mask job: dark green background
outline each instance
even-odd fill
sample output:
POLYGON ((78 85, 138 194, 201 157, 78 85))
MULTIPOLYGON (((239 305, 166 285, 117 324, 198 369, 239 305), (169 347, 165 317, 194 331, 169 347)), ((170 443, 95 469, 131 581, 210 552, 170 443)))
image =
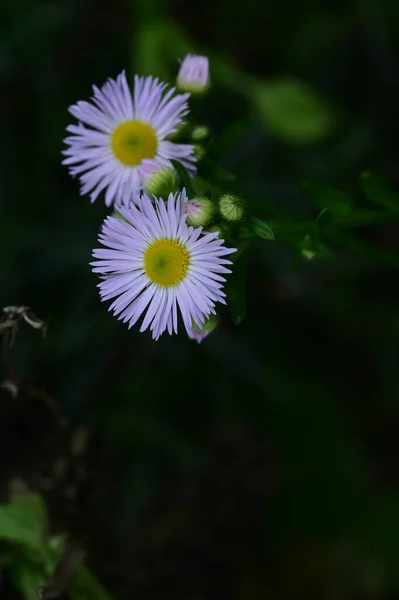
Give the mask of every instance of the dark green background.
MULTIPOLYGON (((88 547, 88 563, 116 598, 236 599, 279 598, 396 598, 399 588, 399 383, 398 378, 399 272, 340 245, 331 244, 332 259, 298 260, 297 247, 277 235, 275 242, 256 242, 248 256, 247 319, 236 328, 223 310, 221 327, 200 346, 180 335, 153 342, 148 332, 129 331, 101 305, 89 261, 106 208, 100 199, 92 206, 60 163, 69 105, 90 95, 92 84, 100 85, 123 70, 174 78, 177 62, 187 50, 209 54, 214 87, 201 108, 202 120, 212 127, 224 149, 221 165, 237 175, 240 188, 256 216, 276 221, 279 206, 303 219, 313 219, 318 212, 301 189, 302 181, 316 178, 359 196, 358 177, 366 168, 380 173, 394 188, 399 189, 399 6, 395 0, 308 0, 191 2, 76 0, 2 0, 0 47, 1 108, 0 215, 0 306, 25 303, 49 324, 45 339, 23 324, 7 356, 26 387, 16 400, 2 392, 0 410, 3 453, 0 472, 4 495, 10 477, 17 474, 47 496, 54 530, 68 531, 88 547), (67 455, 70 438, 82 425, 92 432, 81 471, 72 469, 49 493, 42 484, 43 472, 53 474, 56 457, 67 455), (60 429, 32 387, 44 390, 58 403, 70 426, 60 429), (297 105, 295 79, 309 86, 297 105), (272 95, 282 84, 284 101, 272 95)), ((399 252, 399 228, 393 223, 352 231, 352 235, 386 252, 399 252)))

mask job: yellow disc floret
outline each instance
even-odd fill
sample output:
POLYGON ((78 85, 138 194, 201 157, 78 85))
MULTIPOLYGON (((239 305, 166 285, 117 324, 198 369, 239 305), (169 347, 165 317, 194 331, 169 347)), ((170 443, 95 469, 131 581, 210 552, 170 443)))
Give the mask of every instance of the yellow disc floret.
POLYGON ((190 262, 190 254, 186 247, 181 243, 176 240, 166 239, 160 239, 151 243, 144 252, 144 270, 151 281, 163 287, 169 287, 177 285, 183 280, 187 273, 190 262))
POLYGON ((143 159, 153 158, 157 151, 157 137, 153 128, 149 125, 140 121, 132 120, 121 124, 113 131, 111 138, 111 147, 116 157, 124 164, 130 166, 135 166, 140 164, 143 159))

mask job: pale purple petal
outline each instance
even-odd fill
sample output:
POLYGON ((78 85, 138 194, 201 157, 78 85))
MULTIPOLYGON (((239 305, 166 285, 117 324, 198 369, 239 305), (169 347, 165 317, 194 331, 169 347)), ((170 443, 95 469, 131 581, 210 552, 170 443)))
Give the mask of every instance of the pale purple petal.
POLYGON ((154 339, 158 339, 166 330, 170 335, 178 330, 178 310, 188 333, 194 324, 200 328, 211 314, 215 314, 215 303, 220 302, 225 303, 223 288, 225 279, 223 275, 230 271, 223 265, 232 263, 222 257, 236 250, 226 248, 214 233, 203 233, 201 228, 188 227, 185 222, 186 216, 183 208, 187 198, 184 189, 181 193, 171 194, 166 201, 156 198, 152 201, 145 193, 128 207, 122 207, 118 210, 122 218, 112 217, 105 218, 99 240, 103 247, 93 250, 94 260, 91 264, 93 271, 100 274, 101 278, 99 285, 101 300, 106 301, 113 299, 110 309, 117 317, 131 327, 143 316, 140 332, 149 328, 154 339), (144 256, 148 245, 164 239, 175 240, 186 247, 190 257, 188 271, 178 284, 170 286, 158 285, 145 271, 144 256))
POLYGON ((152 77, 135 77, 133 93, 129 88, 124 71, 115 80, 109 79, 101 88, 93 87, 94 94, 90 102, 81 101, 70 107, 69 112, 78 120, 78 124, 68 126, 67 131, 72 134, 63 139, 68 148, 62 152, 65 157, 62 162, 68 167, 71 175, 79 177, 81 185, 80 190, 81 195, 90 194, 90 199, 93 203, 103 191, 106 206, 127 206, 135 202, 153 168, 172 167, 171 160, 177 160, 194 176, 196 171, 193 146, 188 144, 175 144, 164 139, 179 127, 188 111, 188 94, 175 94, 176 90, 152 77), (111 142, 113 131, 122 124, 133 120, 137 120, 147 124, 154 130, 157 141, 157 150, 154 157, 145 159, 139 165, 128 165, 121 161, 114 153, 111 142))
POLYGON ((178 87, 183 90, 187 90, 192 92, 199 91, 204 91, 210 86, 209 63, 208 57, 188 54, 181 63, 177 79, 178 87))

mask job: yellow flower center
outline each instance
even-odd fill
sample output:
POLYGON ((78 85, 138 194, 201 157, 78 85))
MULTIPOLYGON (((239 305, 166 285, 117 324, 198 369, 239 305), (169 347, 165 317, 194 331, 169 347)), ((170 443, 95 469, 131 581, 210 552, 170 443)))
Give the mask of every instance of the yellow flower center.
POLYGON ((151 281, 161 286, 166 287, 175 286, 183 280, 188 270, 190 262, 190 255, 185 246, 176 240, 164 239, 160 239, 150 244, 144 254, 144 268, 147 275, 151 281))
POLYGON ((133 166, 139 165, 143 159, 154 157, 157 151, 157 139, 155 131, 150 125, 135 120, 131 120, 121 124, 113 132, 111 138, 111 146, 115 155, 120 161, 126 165, 133 166))

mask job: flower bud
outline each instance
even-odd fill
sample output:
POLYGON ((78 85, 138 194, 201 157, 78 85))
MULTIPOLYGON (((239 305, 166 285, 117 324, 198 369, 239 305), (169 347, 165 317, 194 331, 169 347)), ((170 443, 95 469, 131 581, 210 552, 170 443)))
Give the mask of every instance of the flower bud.
POLYGON ((198 141, 202 141, 208 137, 210 133, 210 129, 208 127, 204 126, 196 126, 198 127, 194 127, 191 133, 191 136, 192 140, 198 142, 198 141))
POLYGON ((218 325, 219 319, 217 315, 211 315, 205 322, 202 327, 198 327, 193 321, 192 326, 187 332, 189 338, 198 342, 198 344, 202 342, 218 325))
POLYGON ((245 206, 244 200, 240 197, 229 194, 224 194, 219 200, 219 210, 222 217, 227 221, 233 222, 241 220, 244 214, 245 206))
POLYGON ((158 197, 166 198, 171 193, 176 192, 178 183, 177 175, 175 169, 172 167, 165 166, 153 169, 150 165, 146 176, 143 188, 146 193, 158 197))
POLYGON ((210 86, 209 67, 209 62, 208 57, 189 54, 182 61, 177 78, 177 88, 181 91, 193 94, 201 94, 206 92, 210 86))
POLYGON ((201 144, 199 144, 197 143, 193 145, 194 151, 194 156, 197 162, 200 162, 205 156, 206 152, 204 148, 201 144))
POLYGON ((215 210, 213 202, 209 199, 205 197, 198 197, 188 201, 185 205, 185 209, 187 216, 186 221, 188 225, 196 227, 206 226, 212 220, 215 210))
POLYGON ((312 260, 316 257, 316 253, 312 250, 304 248, 301 251, 301 257, 307 260, 312 260))

